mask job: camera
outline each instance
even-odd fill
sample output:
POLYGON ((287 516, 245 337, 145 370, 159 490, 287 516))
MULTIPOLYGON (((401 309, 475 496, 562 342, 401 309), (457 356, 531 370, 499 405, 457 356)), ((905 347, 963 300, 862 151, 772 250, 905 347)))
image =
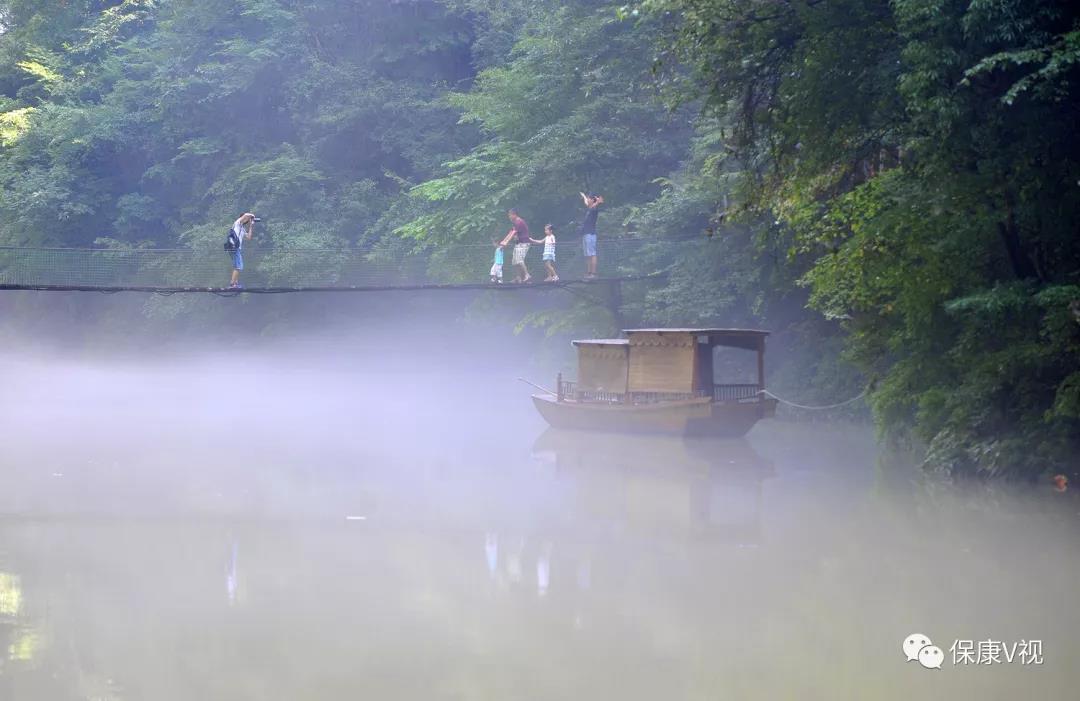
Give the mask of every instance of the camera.
POLYGON ((262 222, 263 220, 259 217, 253 217, 252 221, 255 222, 262 222))

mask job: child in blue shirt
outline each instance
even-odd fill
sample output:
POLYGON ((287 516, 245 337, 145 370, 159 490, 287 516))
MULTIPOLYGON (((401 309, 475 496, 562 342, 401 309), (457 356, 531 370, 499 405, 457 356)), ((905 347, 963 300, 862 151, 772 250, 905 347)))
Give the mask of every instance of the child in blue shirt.
POLYGON ((491 241, 495 247, 494 259, 490 272, 491 283, 500 284, 503 282, 504 246, 498 237, 491 241))

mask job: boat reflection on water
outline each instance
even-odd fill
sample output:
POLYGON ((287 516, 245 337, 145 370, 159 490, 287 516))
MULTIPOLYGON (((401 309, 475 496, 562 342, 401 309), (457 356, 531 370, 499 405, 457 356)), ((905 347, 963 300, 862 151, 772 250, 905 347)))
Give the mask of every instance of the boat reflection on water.
POLYGON ((746 440, 597 434, 549 429, 533 445, 533 457, 553 466, 559 475, 573 480, 581 509, 606 511, 616 528, 661 538, 684 537, 717 545, 753 547, 760 543, 763 482, 774 475, 773 464, 758 454, 746 440))
POLYGON ((762 457, 743 439, 687 439, 676 437, 595 434, 549 429, 535 441, 531 453, 538 469, 550 471, 550 482, 560 485, 550 509, 534 516, 531 529, 488 530, 483 537, 484 558, 491 581, 502 587, 523 588, 542 598, 553 592, 589 591, 599 576, 602 589, 630 573, 618 571, 645 552, 688 552, 693 558, 701 548, 735 550, 758 547, 761 542, 763 483, 774 475, 773 464, 762 457))

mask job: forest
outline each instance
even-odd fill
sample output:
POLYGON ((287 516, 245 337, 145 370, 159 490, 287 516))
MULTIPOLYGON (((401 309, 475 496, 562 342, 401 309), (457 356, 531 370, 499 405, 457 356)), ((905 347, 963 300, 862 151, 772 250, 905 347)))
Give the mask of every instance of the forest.
MULTIPOLYGON (((883 438, 921 449, 927 469, 953 475, 1028 479, 1080 469, 1080 5, 1062 0, 647 0, 626 3, 571 0, 0 0, 0 247, 221 249, 222 232, 244 210, 263 216, 260 247, 338 251, 423 264, 434 279, 484 281, 487 272, 466 266, 456 253, 507 231, 506 209, 520 209, 535 229, 551 221, 567 246, 576 246, 581 190, 604 194, 599 246, 627 237, 690 242, 677 248, 645 245, 624 273, 666 271, 661 282, 626 287, 619 316, 634 323, 766 327, 786 352, 771 384, 808 403, 840 402, 869 385, 866 403, 883 438)), ((554 337, 613 332, 617 324, 607 309, 570 296, 558 304, 520 310, 511 323, 540 328, 554 337)), ((214 324, 195 301, 151 301, 142 313, 170 323, 214 324)), ((40 314, 43 300, 23 297, 0 306, 6 317, 40 314)))

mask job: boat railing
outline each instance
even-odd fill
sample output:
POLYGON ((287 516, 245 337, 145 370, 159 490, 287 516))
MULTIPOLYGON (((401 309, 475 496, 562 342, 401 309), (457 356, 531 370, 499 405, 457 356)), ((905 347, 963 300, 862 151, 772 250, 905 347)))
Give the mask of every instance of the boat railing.
POLYGON ((580 402, 613 403, 623 403, 625 400, 625 394, 603 390, 585 389, 580 389, 575 381, 560 381, 559 394, 559 399, 570 399, 580 402))
POLYGON ((558 398, 587 403, 647 404, 663 402, 682 401, 709 397, 714 401, 743 401, 757 398, 759 389, 757 384, 733 385, 714 385, 712 390, 700 390, 689 392, 639 391, 615 392, 599 389, 581 389, 575 381, 560 380, 558 398))
POLYGON ((692 399, 705 398, 711 396, 707 390, 700 390, 687 393, 685 392, 666 392, 644 391, 636 391, 627 393, 629 403, 636 404, 647 404, 660 402, 681 401, 692 399))
POLYGON ((756 384, 714 384, 712 393, 713 401, 720 402, 740 401, 753 399, 757 399, 761 388, 756 384))

